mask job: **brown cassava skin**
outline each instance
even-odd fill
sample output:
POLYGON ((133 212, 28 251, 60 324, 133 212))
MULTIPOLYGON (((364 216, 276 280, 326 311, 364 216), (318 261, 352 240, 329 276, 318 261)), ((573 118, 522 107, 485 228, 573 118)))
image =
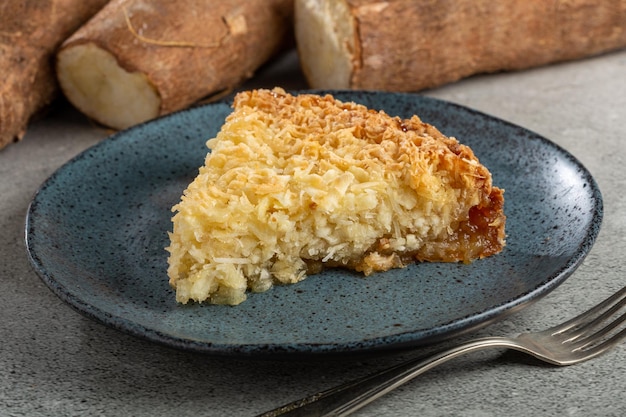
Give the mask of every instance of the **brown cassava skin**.
MULTIPOLYGON (((157 116, 183 109, 205 98, 231 90, 253 75, 254 71, 280 50, 288 39, 293 39, 293 0, 154 0, 150 1, 134 0, 112 0, 107 6, 63 44, 58 57, 59 63, 63 52, 79 45, 92 44, 110 53, 122 69, 129 73, 143 74, 154 89, 160 100, 157 116)), ((95 120, 115 128, 123 128, 100 120, 97 110, 87 114, 95 120)), ((58 71, 64 70, 58 64, 58 71)))
POLYGON ((52 63, 52 59, 57 47, 81 25, 109 1, 107 0, 4 0, 0 4, 0 72, 2 79, 0 83, 0 148, 20 139, 24 136, 28 123, 32 116, 40 111, 50 103, 56 95, 58 89, 52 63))
MULTIPOLYGON (((354 39, 345 39, 348 51, 344 57, 351 69, 344 85, 334 85, 333 88, 378 89, 396 91, 416 91, 449 83, 474 74, 523 69, 556 62, 576 59, 626 47, 626 0, 523 0, 440 0, 335 0, 347 3, 349 16, 342 17, 351 21, 354 29, 354 39)), ((316 56, 301 56, 304 73, 315 88, 328 88, 323 79, 314 76, 316 56)), ((305 3, 316 3, 310 0, 296 0, 296 38, 299 44, 298 25, 307 25, 305 3)))

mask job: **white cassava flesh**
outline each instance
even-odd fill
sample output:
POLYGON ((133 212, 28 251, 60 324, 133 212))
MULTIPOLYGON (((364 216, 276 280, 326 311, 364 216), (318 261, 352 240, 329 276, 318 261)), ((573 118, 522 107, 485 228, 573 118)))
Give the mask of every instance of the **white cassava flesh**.
POLYGON ((91 43, 87 43, 64 50, 59 57, 63 70, 58 72, 59 81, 62 86, 68 99, 86 114, 93 115, 97 120, 105 125, 122 129, 147 120, 153 119, 159 115, 160 98, 156 90, 151 84, 146 75, 140 72, 128 72, 121 67, 111 53, 91 43))

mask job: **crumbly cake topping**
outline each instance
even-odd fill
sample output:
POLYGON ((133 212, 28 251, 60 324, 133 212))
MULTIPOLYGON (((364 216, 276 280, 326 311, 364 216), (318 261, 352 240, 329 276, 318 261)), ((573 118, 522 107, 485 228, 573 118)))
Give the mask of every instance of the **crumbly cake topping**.
POLYGON ((194 181, 190 184, 174 210, 168 273, 180 303, 192 300, 236 305, 246 299, 246 290, 265 291, 276 283, 295 283, 325 267, 345 267, 368 274, 402 266, 414 260, 467 262, 499 252, 504 244, 504 223, 502 190, 492 186, 491 175, 468 148, 415 117, 403 120, 358 104, 340 102, 332 97, 307 94, 293 96, 280 89, 242 92, 236 96, 233 111, 216 137, 207 142, 210 152, 194 181))

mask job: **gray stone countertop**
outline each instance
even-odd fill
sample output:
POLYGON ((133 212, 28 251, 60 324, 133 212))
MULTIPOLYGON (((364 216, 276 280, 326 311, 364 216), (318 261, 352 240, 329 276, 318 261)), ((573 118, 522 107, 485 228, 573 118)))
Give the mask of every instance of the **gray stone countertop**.
MULTIPOLYGON (((33 123, 23 141, 0 150, 0 412, 0 416, 252 416, 308 394, 351 380, 398 362, 407 357, 424 354, 472 336, 507 335, 548 327, 584 310, 626 284, 626 154, 622 149, 626 140, 626 50, 610 54, 518 72, 477 76, 422 94, 462 104, 533 130, 568 150, 586 166, 598 182, 604 198, 604 222, 595 246, 579 269, 558 288, 529 307, 475 333, 418 351, 352 358, 279 361, 211 357, 167 348, 127 335, 82 316, 62 302, 40 280, 29 264, 24 243, 24 221, 28 204, 41 182, 72 157, 112 133, 94 124, 61 100, 44 118, 33 123)), ((572 367, 541 366, 524 360, 524 356, 495 351, 471 354, 431 371, 358 412, 358 416, 626 416, 626 344, 603 356, 572 367)), ((261 71, 244 87, 306 88, 293 52, 261 71)))

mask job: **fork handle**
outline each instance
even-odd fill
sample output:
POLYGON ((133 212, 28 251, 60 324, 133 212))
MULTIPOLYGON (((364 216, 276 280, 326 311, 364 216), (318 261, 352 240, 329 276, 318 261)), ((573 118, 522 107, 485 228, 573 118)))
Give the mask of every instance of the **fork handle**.
POLYGON ((459 356, 472 352, 489 348, 510 348, 518 350, 524 350, 514 339, 499 337, 490 337, 475 340, 441 352, 427 358, 412 359, 371 375, 292 402, 262 414, 256 417, 269 417, 280 416, 335 417, 346 416, 429 370, 459 356))

